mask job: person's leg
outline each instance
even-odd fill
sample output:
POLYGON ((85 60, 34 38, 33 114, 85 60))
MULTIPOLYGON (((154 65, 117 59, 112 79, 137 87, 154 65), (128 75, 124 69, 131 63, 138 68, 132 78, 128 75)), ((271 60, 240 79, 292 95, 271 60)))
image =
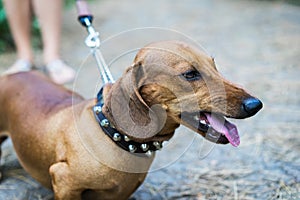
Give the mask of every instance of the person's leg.
POLYGON ((30 0, 3 0, 4 5, 6 12, 12 35, 16 46, 17 52, 17 57, 18 59, 12 67, 4 73, 15 73, 19 71, 26 71, 31 69, 33 60, 33 56, 31 46, 30 33, 31 35, 31 17, 32 17, 31 13, 30 0))
POLYGON ((61 26, 63 0, 33 0, 33 5, 34 11, 38 19, 41 29, 43 43, 44 49, 44 61, 46 65, 46 68, 49 74, 53 81, 60 84, 73 80, 75 76, 75 71, 60 60, 60 52, 61 26))
POLYGON ((62 6, 63 0, 33 0, 32 2, 33 4, 33 8, 34 12, 38 19, 38 20, 41 30, 43 44, 43 48, 44 62, 48 63, 54 60, 59 59, 60 41, 61 27, 61 16, 62 6))

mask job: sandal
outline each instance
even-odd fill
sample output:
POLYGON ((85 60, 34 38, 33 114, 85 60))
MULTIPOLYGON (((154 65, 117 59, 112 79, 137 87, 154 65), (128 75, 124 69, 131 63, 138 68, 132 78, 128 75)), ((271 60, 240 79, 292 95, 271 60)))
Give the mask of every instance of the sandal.
POLYGON ((32 70, 33 66, 31 62, 27 60, 22 59, 18 59, 11 67, 2 73, 2 75, 7 75, 16 73, 21 72, 26 72, 32 70))
POLYGON ((49 76, 52 80, 54 82, 58 84, 64 84, 73 81, 75 77, 76 73, 74 69, 73 69, 60 59, 58 59, 51 62, 46 65, 46 70, 49 76))

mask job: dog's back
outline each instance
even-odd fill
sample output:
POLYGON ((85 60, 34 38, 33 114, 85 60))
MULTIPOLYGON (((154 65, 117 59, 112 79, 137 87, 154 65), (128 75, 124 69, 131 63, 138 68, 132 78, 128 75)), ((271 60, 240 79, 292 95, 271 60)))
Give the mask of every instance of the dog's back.
POLYGON ((75 94, 61 86, 57 85, 50 81, 47 77, 40 73, 36 71, 32 71, 30 72, 26 72, 0 77, 0 97, 1 107, 7 109, 11 109, 10 111, 23 113, 27 111, 26 115, 30 115, 41 114, 48 115, 46 114, 56 112, 59 110, 72 104, 72 101, 76 103, 84 99, 76 94, 75 94), (34 104, 34 110, 30 105, 29 107, 30 102, 34 104))

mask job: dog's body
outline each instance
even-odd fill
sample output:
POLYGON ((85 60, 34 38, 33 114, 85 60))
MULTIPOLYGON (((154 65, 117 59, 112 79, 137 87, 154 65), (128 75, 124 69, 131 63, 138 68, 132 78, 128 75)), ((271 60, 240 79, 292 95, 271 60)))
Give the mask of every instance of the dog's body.
MULTIPOLYGON (((1 98, 0 103, 0 123, 1 130, 9 130, 14 147, 20 161, 25 170, 46 187, 51 188, 51 181, 55 180, 53 185, 56 192, 56 199, 79 199, 81 191, 88 190, 98 191, 100 199, 115 199, 128 198, 133 192, 143 181, 146 175, 145 173, 129 173, 114 170, 103 163, 99 162, 84 145, 93 145, 93 141, 83 144, 86 140, 94 140, 98 138, 96 146, 89 148, 95 148, 99 147, 103 156, 115 158, 115 164, 119 166, 124 165, 125 156, 119 148, 104 134, 94 118, 91 107, 95 104, 95 100, 85 100, 81 97, 67 90, 60 86, 54 84, 41 74, 37 72, 31 72, 27 73, 20 73, 0 79, 1 88, 0 93, 1 98), (119 185, 119 181, 125 183, 119 185), (88 170, 92 168, 95 170, 88 170)), ((126 162, 126 165, 135 164, 126 162)), ((149 157, 148 162, 153 160, 149 157)), ((145 167, 150 167, 150 163, 145 167)), ((144 168, 144 172, 148 170, 144 168)))
MULTIPOLYGON (((82 195, 95 199, 127 199, 143 181, 153 160, 154 156, 137 156, 121 149, 104 133, 95 119, 92 108, 95 104, 95 100, 85 100, 80 96, 60 86, 54 84, 38 72, 29 72, 0 77, 0 122, 1 142, 9 134, 19 159, 25 170, 45 186, 54 189, 55 199, 80 199, 82 195)), ((175 130, 181 123, 211 140, 218 143, 230 143, 236 147, 239 142, 235 126, 225 120, 223 128, 218 128, 214 123, 220 125, 221 115, 236 118, 245 118, 253 115, 261 108, 262 104, 243 90, 222 78, 218 73, 211 58, 197 50, 183 43, 177 42, 162 42, 151 45, 140 51, 136 58, 135 62, 115 84, 106 85, 103 92, 104 100, 103 112, 109 120, 121 133, 138 142, 166 141, 173 136, 175 130), (202 114, 207 116, 206 123, 212 122, 211 126, 221 133, 214 132, 210 133, 204 127, 200 128, 199 120, 189 118, 185 113, 192 113, 202 119, 202 114), (206 86, 211 83, 215 84, 210 89, 206 86), (225 96, 219 95, 222 91, 225 91, 225 96), (221 92, 219 82, 224 87, 221 92), (217 113, 218 117, 212 117, 213 113, 217 113), (215 136, 219 137, 214 141, 215 136)))

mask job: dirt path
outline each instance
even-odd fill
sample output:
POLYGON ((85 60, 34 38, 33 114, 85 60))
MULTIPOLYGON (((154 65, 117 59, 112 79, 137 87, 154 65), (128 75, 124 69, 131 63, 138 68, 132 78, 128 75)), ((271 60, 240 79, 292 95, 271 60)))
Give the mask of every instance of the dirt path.
MULTIPOLYGON (((251 119, 236 121, 241 134, 241 145, 237 149, 230 146, 214 146, 185 128, 180 128, 176 135, 158 155, 152 169, 144 183, 133 196, 137 199, 282 199, 300 199, 300 141, 299 137, 300 123, 300 68, 299 64, 300 46, 300 7, 287 4, 280 1, 274 1, 194 0, 181 1, 177 0, 159 1, 134 0, 116 1, 93 1, 90 6, 95 16, 94 24, 100 33, 105 42, 102 50, 106 59, 111 65, 114 76, 119 77, 122 72, 130 63, 136 51, 128 52, 114 61, 121 53, 138 48, 152 40, 187 38, 178 32, 162 29, 146 29, 132 30, 138 27, 160 27, 172 29, 188 35, 205 47, 208 52, 215 57, 220 71, 229 79, 238 83, 260 98, 264 103, 264 110, 251 119), (128 30, 130 31, 111 38, 112 35, 128 30)), ((98 72, 91 58, 86 58, 89 52, 83 43, 86 33, 76 21, 76 13, 74 9, 65 12, 62 52, 66 61, 80 71, 74 85, 67 86, 88 97, 93 97, 99 87, 98 72)), ((3 148, 3 156, 1 162, 3 177, 0 187, 0 199, 52 199, 52 193, 42 187, 28 176, 18 164, 10 143, 8 141, 3 148)), ((0 55, 1 72, 15 59, 13 54, 0 55)), ((40 52, 37 52, 37 62, 40 63, 40 52)))

